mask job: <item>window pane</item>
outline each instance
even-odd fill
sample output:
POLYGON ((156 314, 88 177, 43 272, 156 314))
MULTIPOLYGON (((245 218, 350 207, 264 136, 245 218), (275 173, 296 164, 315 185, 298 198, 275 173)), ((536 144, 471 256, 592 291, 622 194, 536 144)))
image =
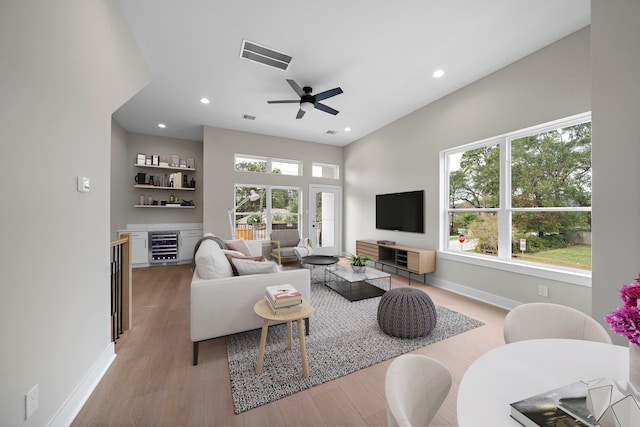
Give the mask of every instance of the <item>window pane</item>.
POLYGON ((293 228, 298 228, 299 220, 299 190, 295 189, 279 188, 273 187, 271 193, 271 202, 272 206, 271 210, 272 216, 272 229, 293 228))
POLYGON ((335 179, 339 179, 339 167, 336 165, 327 164, 313 163, 312 170, 312 176, 314 177, 335 179))
POLYGON ((486 255, 497 256, 498 252, 498 227, 497 214, 492 212, 465 212, 463 213, 451 212, 449 222, 450 233, 447 250, 458 252, 479 253, 486 255), (461 234, 464 239, 464 242, 460 242, 461 234))
POLYGON ((272 160, 272 168, 271 172, 277 174, 298 176, 302 174, 300 172, 301 168, 300 162, 295 161, 279 160, 272 160))
POLYGON ((499 144, 472 149, 461 153, 452 154, 448 155, 449 185, 449 208, 499 208, 500 174, 500 155, 499 144))
POLYGON ((591 212, 514 212, 512 216, 512 258, 528 261, 586 270, 591 270, 591 212), (520 246, 521 239, 525 239, 524 249, 520 246))
POLYGON ((267 160, 262 158, 243 156, 236 155, 235 160, 235 171, 261 172, 266 173, 267 171, 267 160))
POLYGON ((512 207, 591 207, 591 123, 584 123, 577 125, 558 129, 513 140, 511 145, 512 197, 512 207))
POLYGON ((256 235, 256 231, 261 223, 265 226, 262 228, 266 229, 266 221, 264 219, 264 215, 259 214, 264 210, 265 192, 265 188, 242 186, 235 186, 235 204, 231 219, 233 222, 234 238, 243 238, 246 240, 261 239, 261 236, 256 235))

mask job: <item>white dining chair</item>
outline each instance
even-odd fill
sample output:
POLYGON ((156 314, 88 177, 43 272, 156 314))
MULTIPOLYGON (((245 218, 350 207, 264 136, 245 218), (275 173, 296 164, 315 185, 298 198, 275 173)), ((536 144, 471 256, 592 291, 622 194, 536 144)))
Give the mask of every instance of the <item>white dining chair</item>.
POLYGON ((612 343, 611 338, 604 327, 591 317, 580 311, 567 306, 550 303, 527 303, 518 306, 510 311, 504 319, 504 339, 506 343, 531 339, 552 338, 579 339, 607 343, 612 343))
POLYGON ((385 393, 387 405, 388 426, 393 427, 407 427, 428 426, 447 396, 451 387, 452 379, 450 372, 447 367, 440 362, 425 355, 413 354, 406 354, 398 357, 391 363, 387 370, 385 380, 385 393))

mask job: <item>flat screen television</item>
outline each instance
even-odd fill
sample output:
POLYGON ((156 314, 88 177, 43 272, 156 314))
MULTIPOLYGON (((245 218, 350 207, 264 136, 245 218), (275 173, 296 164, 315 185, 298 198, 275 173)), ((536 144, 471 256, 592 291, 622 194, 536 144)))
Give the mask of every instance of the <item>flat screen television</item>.
POLYGON ((379 229, 401 231, 419 233, 424 233, 424 190, 384 194, 376 194, 376 228, 379 229))

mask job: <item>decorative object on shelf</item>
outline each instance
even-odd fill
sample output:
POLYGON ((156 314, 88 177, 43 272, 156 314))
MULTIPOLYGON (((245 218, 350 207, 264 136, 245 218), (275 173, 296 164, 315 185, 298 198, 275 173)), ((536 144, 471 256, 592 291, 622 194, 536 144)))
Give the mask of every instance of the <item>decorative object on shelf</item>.
POLYGON ((353 255, 349 257, 349 260, 353 270, 356 272, 364 272, 366 266, 368 262, 373 261, 373 259, 367 256, 361 255, 353 255))
POLYGON ((597 421, 597 424, 601 427, 630 427, 640 425, 640 406, 634 396, 631 395, 625 396, 620 392, 612 380, 604 378, 588 382, 586 402, 589 411, 597 421))
POLYGON ((139 205, 144 205, 144 195, 142 194, 140 194, 139 199, 139 205))
POLYGON ((140 172, 134 177, 135 182, 138 184, 145 184, 146 182, 146 173, 140 172))
POLYGON ((634 283, 628 284, 623 284, 619 289, 619 293, 624 305, 615 309, 608 315, 603 318, 610 326, 613 331, 629 340, 629 381, 631 388, 637 397, 640 393, 640 309, 639 305, 640 297, 640 274, 634 283))
POLYGON ((173 154, 171 156, 171 160, 169 165, 172 167, 178 167, 180 163, 180 159, 179 155, 173 154))
POLYGON ((139 165, 145 165, 146 163, 146 155, 143 153, 138 153, 137 155, 136 164, 139 165))
POLYGON ((157 166, 161 165, 160 164, 160 159, 159 155, 152 155, 152 160, 151 164, 157 166))
POLYGON ((195 159, 191 157, 188 157, 186 160, 186 167, 191 169, 195 169, 195 159))
POLYGON ((195 206, 193 200, 184 200, 183 198, 180 204, 182 205, 180 206, 195 206))

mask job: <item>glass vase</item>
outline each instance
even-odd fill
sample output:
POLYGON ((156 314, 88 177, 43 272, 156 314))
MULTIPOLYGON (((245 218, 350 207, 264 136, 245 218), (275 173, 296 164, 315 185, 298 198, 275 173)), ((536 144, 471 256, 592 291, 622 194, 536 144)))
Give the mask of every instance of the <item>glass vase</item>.
POLYGON ((638 396, 640 392, 640 346, 630 342, 629 345, 629 384, 631 385, 636 396, 638 396))

